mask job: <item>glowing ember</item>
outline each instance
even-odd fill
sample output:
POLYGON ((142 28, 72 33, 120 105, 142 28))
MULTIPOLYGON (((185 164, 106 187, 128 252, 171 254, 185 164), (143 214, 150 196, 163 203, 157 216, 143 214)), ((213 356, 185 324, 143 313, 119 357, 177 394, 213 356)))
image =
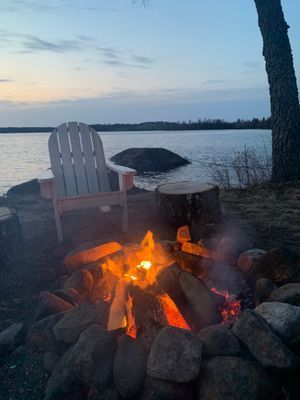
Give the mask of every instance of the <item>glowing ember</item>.
POLYGON ((183 329, 190 330, 190 329, 188 325, 179 311, 177 307, 173 301, 167 294, 164 294, 159 296, 159 298, 163 307, 165 316, 167 320, 169 326, 177 327, 183 329))
POLYGON ((225 297, 225 305, 221 313, 223 319, 222 324, 225 325, 238 319, 239 316, 241 312, 241 301, 236 299, 236 295, 230 295, 228 291, 220 291, 213 287, 211 290, 212 291, 217 294, 221 296, 225 297))

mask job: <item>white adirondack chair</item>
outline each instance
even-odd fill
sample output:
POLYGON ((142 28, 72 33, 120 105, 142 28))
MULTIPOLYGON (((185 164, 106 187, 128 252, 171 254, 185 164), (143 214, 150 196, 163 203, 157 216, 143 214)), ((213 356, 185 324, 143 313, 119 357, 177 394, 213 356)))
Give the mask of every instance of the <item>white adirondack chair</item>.
POLYGON ((96 131, 84 123, 70 122, 61 125, 53 131, 49 138, 48 145, 51 164, 51 168, 38 177, 38 181, 40 184, 41 193, 44 198, 53 200, 54 212, 58 238, 61 243, 63 238, 61 222, 61 215, 66 212, 76 210, 98 207, 104 212, 110 211, 110 205, 120 205, 123 207, 122 222, 122 227, 124 231, 128 231, 128 215, 126 191, 133 186, 133 176, 136 172, 135 170, 110 163, 106 163, 101 139, 96 131), (118 173, 119 177, 119 191, 110 191, 107 168, 118 173))

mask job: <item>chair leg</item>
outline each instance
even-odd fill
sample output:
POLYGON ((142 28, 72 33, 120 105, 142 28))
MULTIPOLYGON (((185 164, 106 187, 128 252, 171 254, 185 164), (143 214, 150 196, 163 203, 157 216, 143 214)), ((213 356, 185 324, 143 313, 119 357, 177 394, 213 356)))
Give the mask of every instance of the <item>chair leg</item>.
POLYGON ((62 228, 60 216, 60 214, 57 201, 56 202, 54 198, 53 200, 54 213, 55 219, 56 227, 58 239, 59 242, 62 242, 63 239, 62 228))
POLYGON ((122 228, 123 232, 128 232, 128 210, 127 201, 126 190, 123 197, 123 207, 122 224, 122 228))

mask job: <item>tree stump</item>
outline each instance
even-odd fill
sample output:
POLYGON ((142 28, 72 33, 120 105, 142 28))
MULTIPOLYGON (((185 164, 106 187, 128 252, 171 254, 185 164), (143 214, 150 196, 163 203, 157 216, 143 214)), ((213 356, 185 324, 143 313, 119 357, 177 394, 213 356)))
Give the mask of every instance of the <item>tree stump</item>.
POLYGON ((156 191, 157 206, 159 216, 167 223, 172 226, 177 227, 184 225, 202 224, 215 223, 219 221, 222 213, 219 197, 219 190, 218 186, 205 183, 189 182, 179 182, 177 183, 170 183, 159 186, 156 191))
POLYGON ((4 207, 0 207, 0 266, 7 266, 11 259, 16 255, 22 250, 23 244, 21 226, 16 210, 9 208, 4 207))

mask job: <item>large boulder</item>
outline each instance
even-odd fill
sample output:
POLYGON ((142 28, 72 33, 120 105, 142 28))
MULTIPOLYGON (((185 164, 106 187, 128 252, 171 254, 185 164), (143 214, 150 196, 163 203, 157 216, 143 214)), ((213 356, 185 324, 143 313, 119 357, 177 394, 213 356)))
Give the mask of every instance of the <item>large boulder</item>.
POLYGON ((98 304, 83 304, 74 310, 68 313, 62 318, 54 325, 53 330, 56 340, 68 344, 72 344, 76 342, 82 332, 90 326, 96 324, 105 327, 107 323, 108 308, 107 304, 100 300, 98 304))
POLYGON ((89 297, 92 291, 93 285, 93 277, 91 273, 91 272, 86 269, 82 269, 74 272, 72 274, 67 280, 64 285, 64 289, 75 289, 80 295, 83 299, 85 299, 89 297))
POLYGON ((96 389, 100 392, 104 390, 112 377, 113 359, 116 346, 115 339, 106 331, 97 325, 92 325, 81 334, 79 339, 75 345, 68 350, 56 365, 51 375, 46 388, 46 393, 45 400, 68 399, 67 394, 79 392, 86 387, 91 387, 96 389))
POLYGON ((254 296, 255 304, 256 306, 268 300, 268 299, 273 291, 277 289, 277 287, 273 281, 267 278, 260 278, 256 281, 255 286, 254 296))
POLYGON ((65 311, 52 315, 39 321, 32 326, 29 331, 28 336, 35 347, 37 351, 45 352, 60 353, 65 347, 60 344, 56 339, 52 330, 55 324, 63 318, 63 316, 69 311, 65 311))
POLYGON ((291 284, 286 284, 273 291, 270 296, 268 300, 269 301, 274 301, 288 303, 296 306, 300 306, 300 283, 289 283, 291 284))
POLYGON ((255 248, 246 251, 240 254, 238 259, 237 261, 237 265, 240 270, 246 274, 250 271, 253 266, 255 262, 257 262, 259 258, 266 254, 266 251, 261 249, 255 248))
POLYGON ((38 306, 36 312, 36 321, 43 319, 51 315, 65 311, 68 311, 74 309, 74 305, 71 304, 60 297, 57 296, 47 291, 44 291, 40 293, 38 301, 38 306))
POLYGON ((180 383, 185 383, 195 380, 199 372, 202 358, 202 349, 203 345, 199 339, 188 331, 182 329, 171 327, 164 327, 156 337, 152 345, 148 360, 147 369, 148 375, 149 375, 155 378, 169 380, 180 383))
POLYGON ((287 343, 292 339, 300 335, 300 307, 294 306, 286 303, 274 302, 265 302, 256 307, 255 312, 262 316, 268 323, 276 334, 286 343, 287 343))
POLYGON ((128 336, 125 336, 119 341, 115 356, 113 372, 114 378, 114 382, 120 394, 124 397, 130 397, 138 393, 142 386, 144 377, 146 370, 148 352, 146 348, 140 340, 136 340, 128 336))
POLYGON ((214 357, 204 362, 201 368, 198 384, 198 395, 197 399, 202 400, 270 400, 282 400, 286 397, 284 397, 280 387, 276 382, 274 378, 261 368, 255 363, 236 357, 214 357))
POLYGON ((279 247, 271 250, 266 253, 257 259, 257 260, 252 266, 248 273, 252 276, 259 278, 268 278, 277 284, 282 284, 290 282, 297 281, 300 277, 300 260, 298 254, 284 247, 279 247))
POLYGON ((111 157, 111 161, 117 164, 128 167, 136 169, 138 173, 148 172, 152 171, 159 172, 167 171, 174 168, 185 165, 190 164, 190 161, 169 150, 162 148, 129 148, 111 157))
POLYGON ((264 368, 269 368, 275 371, 284 372, 284 371, 293 370, 300 366, 298 357, 294 355, 280 339, 271 329, 265 319, 253 311, 246 310, 234 324, 232 330, 233 334, 237 336, 240 341, 245 344, 250 352, 264 368))
POLYGON ((230 356, 237 355, 240 350, 240 346, 238 341, 232 333, 229 328, 222 325, 216 324, 217 325, 212 325, 205 328, 199 332, 198 337, 204 345, 203 352, 205 355, 212 356, 230 356))
POLYGON ((79 339, 72 349, 72 363, 78 379, 85 384, 94 388, 100 391, 105 389, 112 377, 113 369, 113 363, 116 346, 116 342, 113 336, 108 332, 97 325, 92 325, 81 334, 79 339))

